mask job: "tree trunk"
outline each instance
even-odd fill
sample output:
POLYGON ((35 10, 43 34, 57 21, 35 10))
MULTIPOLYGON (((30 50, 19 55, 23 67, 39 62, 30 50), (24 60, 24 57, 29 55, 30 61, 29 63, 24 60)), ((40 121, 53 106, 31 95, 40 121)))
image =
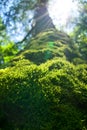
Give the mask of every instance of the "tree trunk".
POLYGON ((46 30, 51 28, 55 28, 54 24, 53 24, 52 20, 49 15, 46 5, 42 3, 42 4, 37 5, 36 10, 35 8, 34 19, 34 25, 32 25, 36 27, 35 28, 33 32, 34 35, 36 35, 41 32, 46 31, 46 30))

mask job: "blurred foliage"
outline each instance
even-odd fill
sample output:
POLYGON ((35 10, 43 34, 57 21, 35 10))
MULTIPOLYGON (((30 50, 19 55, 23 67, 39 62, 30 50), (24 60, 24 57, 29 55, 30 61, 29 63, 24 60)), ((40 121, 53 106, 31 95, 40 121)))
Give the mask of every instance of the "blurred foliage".
POLYGON ((73 33, 72 31, 72 36, 73 40, 75 43, 77 47, 79 52, 80 52, 82 59, 87 61, 87 1, 85 0, 79 0, 81 1, 77 0, 79 1, 78 7, 79 5, 79 17, 76 18, 74 22, 75 23, 75 27, 73 33))
POLYGON ((1 18, 0 21, 0 67, 4 67, 15 55, 18 51, 17 52, 17 48, 16 45, 12 42, 10 40, 6 33, 6 30, 4 24, 3 25, 1 18))
MULTIPOLYGON (((32 28, 35 22, 34 18, 34 14, 37 14, 36 9, 37 8, 43 3, 43 4, 47 4, 48 2, 48 0, 14 0, 16 1, 12 0, 11 1, 9 0, 0 0, 0 6, 1 10, 0 14, 2 17, 8 31, 10 35, 11 35, 15 36, 16 34, 20 35, 18 34, 22 35, 23 39, 25 37, 32 28), (20 28, 20 32, 19 30, 20 28)), ((37 30, 37 26, 35 29, 37 30)), ((46 24, 46 22, 43 23, 46 24)), ((42 27, 41 24, 40 27, 42 27)))

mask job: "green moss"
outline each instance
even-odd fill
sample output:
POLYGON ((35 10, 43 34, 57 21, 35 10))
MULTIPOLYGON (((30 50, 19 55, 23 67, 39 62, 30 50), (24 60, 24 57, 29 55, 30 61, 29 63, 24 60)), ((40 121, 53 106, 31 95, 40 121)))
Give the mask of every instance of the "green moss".
POLYGON ((21 57, 24 58, 25 58, 36 64, 38 64, 45 63, 48 59, 52 59, 56 57, 61 57, 67 59, 69 61, 74 63, 75 64, 84 63, 86 62, 82 59, 81 59, 81 55, 78 49, 73 43, 71 39, 68 35, 63 32, 55 30, 47 30, 49 31, 45 32, 39 34, 35 37, 31 39, 30 43, 28 43, 23 51, 19 53, 18 58, 15 58, 19 60, 21 57), (80 59, 82 60, 77 62, 76 58, 80 59))
POLYGON ((23 58, 27 59, 36 64, 38 64, 45 63, 47 60, 52 59, 56 57, 59 57, 66 58, 66 56, 64 52, 66 49, 67 47, 68 49, 68 44, 64 44, 65 41, 66 43, 70 41, 70 39, 67 35, 60 33, 62 32, 49 31, 48 32, 44 32, 38 35, 34 38, 31 41, 27 47, 25 47, 24 51, 20 53, 19 54, 16 58, 17 59, 13 59, 15 60, 23 58), (65 40, 66 38, 66 42, 65 40))
MULTIPOLYGON (((72 130, 77 129, 82 129, 82 127, 85 127, 86 117, 84 117, 84 112, 86 112, 86 108, 85 104, 87 101, 86 95, 87 91, 87 88, 84 83, 85 79, 83 80, 79 79, 79 74, 78 67, 76 67, 68 62, 59 58, 60 59, 56 58, 55 59, 47 61, 48 62, 42 64, 39 66, 32 64, 27 60, 21 60, 17 62, 16 63, 13 67, 10 67, 5 69, 1 69, 0 72, 0 99, 2 99, 0 103, 1 105, 2 115, 1 120, 4 118, 9 121, 7 125, 7 128, 11 123, 14 128, 20 128, 20 129, 24 126, 25 129, 32 129, 36 130, 39 129, 44 130, 57 129, 61 128, 61 130, 70 129, 72 130), (78 107, 80 107, 83 103, 83 108, 78 107), (84 120, 84 123, 81 122, 81 120, 84 120), (64 127, 61 125, 64 124, 64 127), (74 129, 73 127, 74 124, 74 129)), ((84 69, 82 69, 82 72, 84 73, 84 69)), ((86 69, 85 71, 85 75, 87 73, 86 69)), ((83 73, 82 78, 84 78, 84 74, 83 73)))
POLYGON ((7 68, 3 69, 0 69, 0 116, 1 130, 7 129, 20 130, 76 130, 80 130, 87 129, 86 123, 87 121, 87 64, 78 65, 74 65, 72 62, 75 58, 70 59, 69 54, 73 53, 71 47, 67 44, 69 38, 66 34, 59 32, 53 32, 52 30, 50 31, 39 34, 36 38, 32 39, 30 45, 17 55, 7 68), (66 52, 68 49, 68 57, 66 52), (69 60, 72 61, 70 64, 69 60), (64 42, 61 41, 64 40, 64 42))

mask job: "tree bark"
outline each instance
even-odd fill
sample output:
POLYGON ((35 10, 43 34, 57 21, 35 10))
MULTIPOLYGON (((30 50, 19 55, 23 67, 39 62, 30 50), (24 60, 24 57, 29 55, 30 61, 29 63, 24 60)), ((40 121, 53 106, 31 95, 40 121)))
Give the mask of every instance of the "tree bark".
POLYGON ((47 8, 48 7, 44 4, 42 3, 38 5, 37 6, 35 10, 34 17, 34 25, 32 26, 35 26, 34 30, 33 35, 36 35, 41 32, 46 31, 46 30, 51 28, 55 28, 54 24, 53 24, 52 20, 49 15, 47 8))

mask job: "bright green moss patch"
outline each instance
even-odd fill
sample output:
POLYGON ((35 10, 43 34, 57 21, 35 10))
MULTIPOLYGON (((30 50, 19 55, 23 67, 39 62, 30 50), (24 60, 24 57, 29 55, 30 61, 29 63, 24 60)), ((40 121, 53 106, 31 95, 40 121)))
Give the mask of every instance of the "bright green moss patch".
POLYGON ((72 64, 63 60, 60 58, 55 58, 55 59, 47 61, 47 62, 42 64, 38 66, 34 64, 29 64, 31 63, 27 60, 21 60, 15 63, 13 67, 10 67, 5 69, 1 69, 0 72, 0 104, 1 114, 0 119, 1 123, 4 119, 4 123, 2 123, 2 128, 9 129, 11 128, 16 130, 16 128, 23 129, 38 130, 36 129, 43 130, 51 130, 55 129, 68 130, 73 130, 77 129, 82 130, 84 126, 86 129, 86 122, 87 118, 86 114, 87 110, 86 111, 87 105, 86 107, 87 101, 87 86, 84 77, 87 73, 86 66, 85 64, 81 70, 81 67, 76 67, 72 64))

